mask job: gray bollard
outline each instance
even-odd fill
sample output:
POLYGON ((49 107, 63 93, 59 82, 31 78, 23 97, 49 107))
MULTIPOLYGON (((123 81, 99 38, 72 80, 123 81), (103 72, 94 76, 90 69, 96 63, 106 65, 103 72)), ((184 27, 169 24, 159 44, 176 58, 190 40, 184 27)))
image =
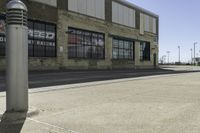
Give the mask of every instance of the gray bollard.
POLYGON ((7 8, 6 15, 6 41, 7 39, 6 46, 6 66, 6 90, 7 88, 6 97, 7 98, 6 105, 6 112, 24 112, 28 111, 28 40, 27 13, 27 9, 26 5, 19 0, 13 0, 9 1, 6 8, 7 8))

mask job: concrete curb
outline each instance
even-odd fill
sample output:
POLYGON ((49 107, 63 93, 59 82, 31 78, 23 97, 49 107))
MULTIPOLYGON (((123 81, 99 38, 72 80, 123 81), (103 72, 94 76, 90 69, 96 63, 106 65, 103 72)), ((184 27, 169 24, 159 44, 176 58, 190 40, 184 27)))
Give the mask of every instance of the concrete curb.
MULTIPOLYGON (((102 81, 98 81, 82 83, 71 84, 63 85, 59 85, 46 87, 42 87, 29 89, 29 94, 39 93, 44 92, 56 91, 68 89, 72 89, 84 87, 94 86, 108 84, 116 83, 125 82, 136 80, 143 80, 151 78, 156 78, 172 76, 176 76, 182 74, 189 74, 187 73, 177 73, 173 74, 168 74, 160 75, 148 76, 140 77, 128 78, 118 79, 102 81)), ((6 92, 0 92, 0 98, 6 96, 6 92)))

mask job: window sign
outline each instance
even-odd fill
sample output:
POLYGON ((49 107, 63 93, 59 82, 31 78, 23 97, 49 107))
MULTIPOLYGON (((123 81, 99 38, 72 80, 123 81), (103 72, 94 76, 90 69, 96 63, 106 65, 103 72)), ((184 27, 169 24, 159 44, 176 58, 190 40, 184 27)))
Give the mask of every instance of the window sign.
POLYGON ((29 30, 28 34, 29 38, 29 56, 36 57, 55 57, 56 55, 56 26, 53 24, 51 24, 43 22, 33 21, 29 21, 28 26, 29 26, 29 30))
MULTIPOLYGON (((57 25, 44 22, 29 20, 28 23, 28 49, 29 57, 56 57, 56 26, 57 25)), ((0 16, 0 56, 5 56, 5 45, 6 40, 5 33, 6 35, 5 24, 5 16, 1 15, 0 16)))
POLYGON ((55 38, 55 33, 54 32, 50 32, 46 31, 47 32, 38 30, 29 29, 28 32, 29 36, 32 37, 39 39, 40 39, 54 40, 55 38))

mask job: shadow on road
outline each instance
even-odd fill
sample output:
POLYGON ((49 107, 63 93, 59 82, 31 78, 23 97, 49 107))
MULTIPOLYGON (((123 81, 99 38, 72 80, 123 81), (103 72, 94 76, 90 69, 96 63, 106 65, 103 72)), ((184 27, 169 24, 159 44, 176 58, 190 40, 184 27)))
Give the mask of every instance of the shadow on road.
POLYGON ((1 115, 0 121, 1 119, 0 124, 0 133, 20 133, 25 122, 26 118, 26 116, 27 112, 13 113, 8 113, 6 111, 3 115, 2 117, 1 115))

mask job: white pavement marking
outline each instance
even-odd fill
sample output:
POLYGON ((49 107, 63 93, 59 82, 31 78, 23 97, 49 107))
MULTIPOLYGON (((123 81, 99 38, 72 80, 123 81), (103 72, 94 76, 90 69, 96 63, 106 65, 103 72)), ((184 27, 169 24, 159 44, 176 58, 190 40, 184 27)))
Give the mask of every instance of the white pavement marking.
MULTIPOLYGON (((77 132, 69 129, 64 128, 54 125, 44 122, 41 122, 41 121, 30 118, 27 118, 27 120, 32 121, 36 123, 48 126, 54 128, 58 130, 61 130, 67 133, 79 133, 81 132, 77 132)), ((54 130, 54 131, 59 133, 59 132, 54 130)))

